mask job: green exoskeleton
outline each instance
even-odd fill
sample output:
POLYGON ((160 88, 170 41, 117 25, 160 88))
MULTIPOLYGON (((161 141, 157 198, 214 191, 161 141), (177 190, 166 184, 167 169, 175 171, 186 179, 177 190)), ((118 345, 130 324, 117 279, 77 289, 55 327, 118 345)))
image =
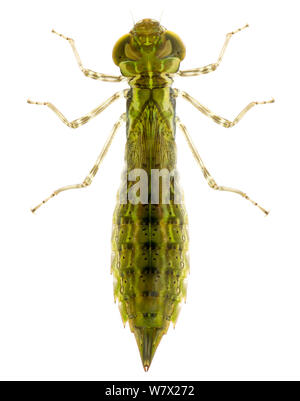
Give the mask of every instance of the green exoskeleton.
POLYGON ((127 100, 127 110, 115 124, 105 145, 90 172, 81 183, 67 186, 58 189, 31 211, 34 212, 51 198, 66 190, 86 187, 90 185, 120 125, 126 121, 126 131, 125 168, 113 218, 112 249, 112 261, 111 268, 114 278, 114 296, 118 301, 121 315, 124 325, 128 321, 131 330, 135 336, 145 371, 148 370, 156 350, 163 336, 167 331, 171 321, 175 325, 178 316, 180 304, 186 298, 186 279, 189 272, 187 218, 176 176, 176 152, 175 133, 176 125, 181 129, 195 158, 199 165, 205 178, 212 189, 237 193, 254 204, 266 214, 266 210, 252 200, 242 191, 217 184, 206 168, 185 127, 175 112, 175 98, 181 96, 215 122, 227 128, 234 126, 250 108, 258 104, 271 103, 275 100, 249 103, 232 122, 216 115, 185 92, 172 88, 173 76, 190 77, 215 71, 219 65, 231 37, 246 26, 226 35, 226 39, 217 61, 201 68, 180 71, 180 62, 185 58, 185 48, 180 38, 174 33, 162 27, 159 22, 151 19, 145 19, 135 24, 130 32, 119 39, 113 48, 113 61, 120 68, 121 76, 106 75, 83 67, 73 39, 57 34, 69 42, 82 72, 88 77, 98 80, 113 82, 127 81, 131 88, 116 93, 102 104, 84 116, 69 122, 55 106, 48 102, 35 102, 28 100, 28 103, 44 105, 52 109, 65 124, 72 128, 78 128, 100 113, 116 100, 124 96, 127 100), (165 195, 160 180, 164 181, 167 176, 169 194, 165 195))

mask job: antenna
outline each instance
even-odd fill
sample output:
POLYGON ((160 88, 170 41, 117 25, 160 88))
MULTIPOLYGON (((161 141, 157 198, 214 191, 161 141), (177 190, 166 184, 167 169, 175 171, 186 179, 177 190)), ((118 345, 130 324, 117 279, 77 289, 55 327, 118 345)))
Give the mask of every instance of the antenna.
POLYGON ((132 10, 130 8, 129 12, 130 10, 130 14, 132 18, 133 25, 135 25, 136 24, 132 10))
POLYGON ((165 11, 164 9, 163 9, 160 14, 159 21, 160 25, 161 23, 162 17, 165 11))

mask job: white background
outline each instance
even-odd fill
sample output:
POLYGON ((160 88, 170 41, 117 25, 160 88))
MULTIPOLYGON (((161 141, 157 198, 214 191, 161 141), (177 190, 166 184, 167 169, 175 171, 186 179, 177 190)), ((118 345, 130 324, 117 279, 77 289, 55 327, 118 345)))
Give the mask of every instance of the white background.
POLYGON ((0 79, 1 124, 0 171, 1 176, 0 327, 0 375, 2 379, 12 379, 179 380, 300 379, 300 365, 299 178, 299 27, 297 1, 233 1, 99 1, 2 1, 0 8, 1 68, 0 79), (159 347, 149 372, 144 374, 135 340, 128 327, 123 328, 117 306, 113 303, 110 257, 111 220, 122 168, 125 139, 124 128, 119 132, 92 186, 87 189, 63 193, 32 216, 30 209, 59 186, 81 182, 92 166, 114 123, 125 108, 125 100, 118 101, 101 115, 76 131, 69 129, 46 107, 27 105, 26 98, 53 102, 70 120, 88 112, 126 84, 111 84, 88 79, 80 72, 68 43, 51 33, 52 28, 74 38, 85 67, 104 73, 119 74, 111 58, 111 50, 117 39, 132 28, 131 10, 135 20, 149 17, 159 19, 163 10, 162 25, 180 34, 188 51, 181 69, 197 67, 216 61, 227 32, 249 23, 251 27, 233 37, 219 69, 209 75, 190 78, 177 78, 173 85, 186 91, 221 116, 231 119, 250 101, 275 98, 277 103, 253 108, 237 126, 230 130, 218 126, 180 98, 177 103, 178 114, 186 125, 207 167, 219 184, 240 188, 271 211, 268 217, 237 195, 212 191, 208 186, 182 137, 178 131, 178 163, 190 221, 190 256, 191 266, 187 304, 183 306, 176 330, 170 329, 159 347))

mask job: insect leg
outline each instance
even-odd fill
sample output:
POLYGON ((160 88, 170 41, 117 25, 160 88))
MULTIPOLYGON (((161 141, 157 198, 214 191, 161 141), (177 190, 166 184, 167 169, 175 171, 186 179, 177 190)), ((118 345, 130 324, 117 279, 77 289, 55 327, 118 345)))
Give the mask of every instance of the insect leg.
POLYGON ((269 212, 262 207, 256 202, 251 199, 243 192, 237 189, 232 188, 218 185, 217 184, 214 179, 210 174, 204 164, 185 126, 177 116, 176 118, 176 122, 179 127, 183 132, 189 146, 195 158, 201 169, 205 179, 207 180, 208 184, 213 190, 232 192, 240 195, 244 198, 251 202, 252 204, 256 206, 267 215, 269 212))
POLYGON ((206 107, 201 104, 195 99, 187 93, 186 92, 175 89, 174 92, 175 92, 175 96, 181 96, 188 101, 201 112, 205 115, 210 118, 215 122, 225 127, 226 128, 230 128, 237 124, 246 113, 253 107, 257 105, 262 104, 274 103, 275 101, 276 100, 272 99, 268 101, 261 101, 263 102, 254 101, 248 104, 238 115, 233 121, 228 120, 215 114, 206 107))
POLYGON ((245 26, 236 30, 226 34, 226 38, 218 58, 216 62, 202 67, 189 70, 180 71, 175 75, 178 75, 184 77, 196 76, 202 74, 211 73, 209 72, 215 71, 220 64, 224 55, 225 51, 232 36, 238 32, 250 26, 247 23, 245 26))
POLYGON ((78 184, 65 186, 58 189, 53 192, 50 196, 45 199, 39 204, 30 210, 34 213, 38 208, 44 204, 49 200, 60 193, 67 190, 84 188, 90 185, 93 179, 97 173, 100 165, 104 158, 118 129, 121 125, 126 119, 126 113, 124 113, 115 124, 110 135, 100 153, 94 165, 82 183, 78 184))
POLYGON ((52 32, 68 41, 72 49, 79 67, 82 72, 88 77, 98 80, 109 82, 120 82, 124 80, 126 80, 126 78, 121 75, 122 76, 114 76, 96 72, 94 71, 83 67, 80 57, 77 50, 75 46, 75 43, 73 39, 65 36, 63 34, 57 33, 53 28, 52 32))
POLYGON ((122 96, 126 97, 128 90, 124 90, 116 93, 96 108, 87 114, 70 122, 64 116, 52 103, 48 102, 39 102, 33 101, 29 99, 26 101, 30 104, 43 105, 48 107, 59 117, 61 121, 69 127, 74 129, 79 127, 83 125, 88 122, 91 118, 95 117, 99 114, 104 110, 116 100, 122 96))

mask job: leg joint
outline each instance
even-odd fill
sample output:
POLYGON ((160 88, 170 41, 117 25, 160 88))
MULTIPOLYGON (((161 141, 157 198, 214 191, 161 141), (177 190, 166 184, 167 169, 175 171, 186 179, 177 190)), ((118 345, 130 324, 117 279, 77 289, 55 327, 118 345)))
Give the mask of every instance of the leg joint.
POLYGON ((87 176, 83 182, 82 185, 83 187, 87 187, 87 186, 91 185, 92 181, 91 177, 89 176, 87 176))
POLYGON ((212 177, 207 177, 207 180, 208 184, 212 189, 217 190, 219 189, 219 187, 215 181, 212 177))

